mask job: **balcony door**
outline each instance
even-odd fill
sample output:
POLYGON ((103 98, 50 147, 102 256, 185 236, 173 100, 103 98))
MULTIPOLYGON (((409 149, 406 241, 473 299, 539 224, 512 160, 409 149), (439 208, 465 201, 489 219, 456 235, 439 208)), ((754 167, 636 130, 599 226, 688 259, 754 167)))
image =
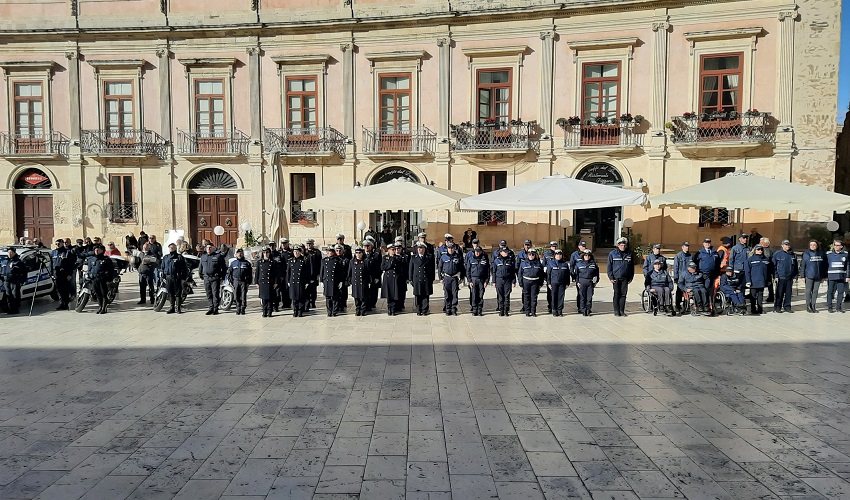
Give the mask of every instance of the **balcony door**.
POLYGON ((740 138, 741 134, 740 102, 741 98, 742 66, 743 53, 731 54, 703 55, 700 59, 700 121, 698 131, 698 137, 700 141, 709 141, 740 138))
POLYGON ((392 73, 380 75, 379 104, 379 130, 380 136, 379 145, 380 151, 411 151, 411 73, 392 73))
POLYGON ((16 236, 22 236, 29 239, 38 238, 49 245, 54 235, 53 204, 51 191, 52 183, 42 170, 30 169, 20 175, 14 185, 16 191, 15 202, 16 236))
POLYGON ((294 76, 286 78, 286 120, 287 126, 286 137, 287 151, 294 152, 313 152, 319 150, 318 121, 318 105, 317 76, 294 76))
POLYGON ((135 146, 141 142, 141 137, 135 137, 134 124, 135 120, 134 111, 134 95, 133 82, 128 80, 103 82, 104 110, 104 123, 105 139, 109 149, 114 151, 129 150, 126 152, 135 152, 135 146))
POLYGON ((29 153, 45 153, 45 142, 43 123, 43 91, 41 82, 19 82, 14 84, 14 115, 15 138, 14 145, 16 154, 29 153))
POLYGON ((581 146, 608 145, 618 144, 620 129, 615 122, 619 115, 620 87, 620 65, 616 61, 606 63, 588 63, 583 65, 582 80, 582 119, 584 125, 581 129, 581 146))
POLYGON ((195 118, 194 122, 197 144, 197 152, 202 153, 226 153, 227 149, 224 83, 223 79, 200 79, 194 81, 195 89, 195 118))

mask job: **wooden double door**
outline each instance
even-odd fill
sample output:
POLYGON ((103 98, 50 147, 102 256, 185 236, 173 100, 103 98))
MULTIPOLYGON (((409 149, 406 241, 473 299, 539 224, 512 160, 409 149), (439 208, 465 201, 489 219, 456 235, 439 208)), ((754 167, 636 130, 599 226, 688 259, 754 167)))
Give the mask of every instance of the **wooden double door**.
POLYGON ((45 246, 51 246, 54 235, 54 226, 52 194, 36 194, 22 193, 15 195, 16 233, 17 237, 24 236, 29 239, 39 238, 45 246))
POLYGON ((191 235, 195 244, 205 238, 216 244, 223 243, 231 247, 236 246, 239 235, 237 194, 190 194, 190 218, 191 222, 190 229, 191 235), (225 230, 224 234, 219 237, 213 231, 216 226, 222 226, 225 230))

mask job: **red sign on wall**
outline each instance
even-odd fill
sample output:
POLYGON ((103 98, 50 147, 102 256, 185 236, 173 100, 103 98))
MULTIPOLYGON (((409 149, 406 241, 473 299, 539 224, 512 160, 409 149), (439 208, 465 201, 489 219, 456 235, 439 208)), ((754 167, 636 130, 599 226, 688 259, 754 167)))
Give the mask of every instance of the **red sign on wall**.
POLYGON ((22 180, 32 185, 36 185, 49 179, 48 178, 38 173, 34 172, 30 172, 22 176, 22 180))

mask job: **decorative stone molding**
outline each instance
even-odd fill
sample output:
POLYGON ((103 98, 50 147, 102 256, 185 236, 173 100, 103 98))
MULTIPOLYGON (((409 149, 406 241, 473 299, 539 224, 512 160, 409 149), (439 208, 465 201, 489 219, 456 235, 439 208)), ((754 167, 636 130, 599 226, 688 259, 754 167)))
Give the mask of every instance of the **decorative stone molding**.
POLYGON ((99 74, 101 70, 110 70, 114 69, 119 70, 126 70, 135 69, 140 77, 143 69, 143 68, 147 61, 143 59, 134 60, 126 59, 120 60, 87 60, 88 64, 93 68, 95 75, 99 74))
POLYGON ((250 46, 245 49, 248 56, 256 56, 260 54, 261 50, 259 46, 250 46))
POLYGON ((442 37, 437 39, 435 43, 439 47, 443 47, 447 45, 451 42, 450 38, 446 37, 442 37))
POLYGON ((573 51, 573 59, 576 63, 579 51, 596 50, 600 50, 616 48, 626 48, 628 52, 628 60, 633 59, 634 46, 638 43, 638 37, 623 37, 619 38, 569 41, 567 43, 568 47, 573 51))
POLYGON ((184 66, 185 75, 188 76, 192 68, 198 67, 209 68, 225 68, 228 70, 231 77, 233 76, 234 66, 238 61, 236 58, 228 57, 201 57, 199 58, 178 58, 178 62, 184 66))
POLYGON ((671 23, 668 21, 660 21, 656 22, 652 22, 652 29, 654 32, 663 31, 667 31, 671 28, 671 23))
POLYGON ((408 50, 404 51, 391 51, 369 52, 364 55, 366 59, 370 61, 370 71, 374 72, 375 64, 377 62, 388 61, 415 61, 417 71, 421 69, 421 65, 422 59, 428 54, 423 50, 408 50))
POLYGON ((693 56, 695 46, 697 42, 711 40, 745 39, 750 37, 751 41, 751 50, 755 50, 757 39, 765 30, 761 27, 749 27, 747 28, 741 28, 723 29, 694 32, 688 32, 684 33, 684 38, 690 42, 690 52, 693 56))
POLYGON ((339 44, 339 48, 342 52, 346 52, 352 50, 353 46, 353 44, 349 42, 345 42, 347 43, 343 43, 339 44))
POLYGON ((8 79, 9 75, 14 72, 45 72, 50 79, 55 62, 51 61, 9 61, 7 62, 0 62, 0 67, 3 71, 4 79, 8 79))
POLYGON ((161 58, 166 57, 170 55, 170 50, 167 48, 160 48, 155 51, 155 56, 156 54, 157 58, 161 58))
POLYGON ((468 66, 471 70, 473 59, 479 58, 496 57, 509 57, 513 56, 517 57, 518 66, 522 66, 524 53, 530 48, 525 45, 511 45, 513 46, 490 47, 467 47, 462 49, 463 54, 468 58, 468 66))
POLYGON ((798 12, 795 10, 781 10, 778 15, 778 21, 785 21, 786 19, 790 19, 793 21, 797 21, 799 16, 798 12))
POLYGON ((284 66, 314 67, 322 73, 326 73, 327 64, 331 56, 328 54, 306 54, 302 55, 284 55, 272 56, 271 60, 276 63, 278 76, 282 73, 284 66))
POLYGON ((541 40, 545 40, 550 39, 554 37, 554 32, 550 30, 546 31, 543 31, 539 32, 539 37, 541 40))

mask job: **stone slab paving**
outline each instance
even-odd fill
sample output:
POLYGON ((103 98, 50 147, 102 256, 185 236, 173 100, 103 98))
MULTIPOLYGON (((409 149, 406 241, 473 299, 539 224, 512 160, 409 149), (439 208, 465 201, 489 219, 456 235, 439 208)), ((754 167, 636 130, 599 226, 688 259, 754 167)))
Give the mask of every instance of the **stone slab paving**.
MULTIPOLYGON (((459 317, 374 314, 328 318, 320 311, 302 319, 284 315, 263 319, 254 298, 248 315, 205 316, 202 297, 194 296, 185 315, 164 315, 136 305, 131 273, 109 315, 54 311, 49 301, 37 301, 33 317, 0 317, 0 499, 61 499, 401 499, 421 500, 610 498, 827 499, 850 498, 850 328, 841 314, 770 314, 760 317, 654 317, 641 312, 633 289, 627 318, 610 315, 610 292, 603 284, 597 294, 596 316, 576 316, 570 291, 566 317, 471 316, 463 303, 459 317)), ((491 290, 487 290, 488 311, 495 308, 491 290)))

